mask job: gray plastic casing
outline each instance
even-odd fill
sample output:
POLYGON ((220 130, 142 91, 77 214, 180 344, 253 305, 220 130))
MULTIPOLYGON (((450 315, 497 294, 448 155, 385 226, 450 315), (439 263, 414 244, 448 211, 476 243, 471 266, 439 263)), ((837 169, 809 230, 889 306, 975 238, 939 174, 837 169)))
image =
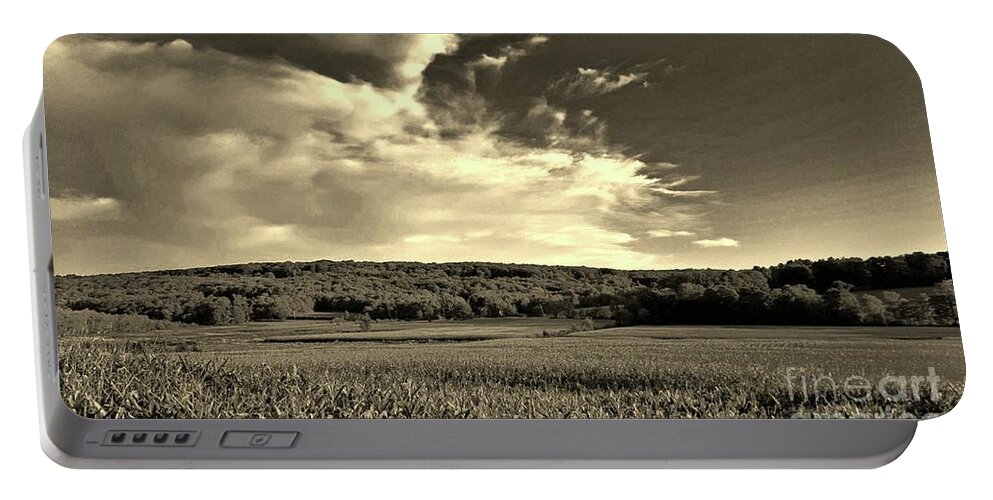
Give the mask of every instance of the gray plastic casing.
POLYGON ((25 171, 36 362, 43 451, 57 463, 72 468, 646 468, 872 468, 895 460, 907 448, 916 430, 917 420, 755 420, 539 420, 533 419, 421 420, 252 420, 88 419, 67 408, 60 393, 55 316, 53 259, 47 169, 44 104, 42 100, 24 138, 25 171), (106 440, 110 432, 193 432, 195 444, 188 446, 113 446, 106 440), (221 438, 229 431, 298 433, 287 448, 223 447, 221 438))

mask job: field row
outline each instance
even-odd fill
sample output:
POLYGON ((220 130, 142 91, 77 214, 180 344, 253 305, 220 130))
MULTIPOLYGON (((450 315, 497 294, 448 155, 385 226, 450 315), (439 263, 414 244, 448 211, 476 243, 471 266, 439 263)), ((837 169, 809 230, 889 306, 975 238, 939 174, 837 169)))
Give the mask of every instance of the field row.
POLYGON ((960 398, 965 380, 960 341, 956 338, 907 340, 882 338, 786 339, 669 339, 626 337, 586 338, 572 335, 559 338, 509 338, 479 341, 422 344, 402 343, 225 343, 225 349, 177 353, 174 344, 109 339, 64 339, 59 343, 63 393, 69 407, 87 417, 136 418, 790 418, 795 416, 856 417, 919 417, 947 412, 960 398))

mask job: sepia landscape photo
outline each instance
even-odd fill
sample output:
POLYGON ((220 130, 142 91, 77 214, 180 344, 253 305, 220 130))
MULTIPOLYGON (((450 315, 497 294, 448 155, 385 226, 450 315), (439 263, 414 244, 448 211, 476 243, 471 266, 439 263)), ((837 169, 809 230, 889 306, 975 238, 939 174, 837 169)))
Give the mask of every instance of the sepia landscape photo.
POLYGON ((44 86, 61 391, 68 408, 88 418, 927 418, 948 412, 963 394, 965 367, 921 82, 901 51, 878 37, 847 35, 73 35, 56 40, 46 52, 44 86))

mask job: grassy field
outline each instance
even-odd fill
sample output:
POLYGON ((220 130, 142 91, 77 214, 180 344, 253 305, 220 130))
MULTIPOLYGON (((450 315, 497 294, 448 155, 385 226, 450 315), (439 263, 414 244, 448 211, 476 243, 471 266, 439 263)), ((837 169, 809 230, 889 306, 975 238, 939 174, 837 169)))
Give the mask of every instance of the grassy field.
POLYGON ((958 328, 936 327, 740 327, 684 326, 608 328, 609 323, 584 324, 571 320, 532 318, 477 319, 459 322, 374 322, 368 332, 353 322, 313 317, 293 321, 252 323, 231 327, 181 327, 126 334, 80 329, 60 337, 60 362, 64 397, 69 407, 87 417, 246 418, 655 418, 923 417, 948 411, 962 395, 965 373, 958 328), (931 373, 941 380, 921 379, 931 373))

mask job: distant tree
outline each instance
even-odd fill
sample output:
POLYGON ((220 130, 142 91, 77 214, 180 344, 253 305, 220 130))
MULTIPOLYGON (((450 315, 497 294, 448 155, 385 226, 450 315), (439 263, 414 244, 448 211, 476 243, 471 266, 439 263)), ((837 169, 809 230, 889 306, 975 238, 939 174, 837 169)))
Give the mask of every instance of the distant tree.
POLYGON ((921 293, 917 298, 904 300, 901 302, 898 315, 902 324, 915 326, 918 325, 930 325, 934 324, 934 312, 930 303, 930 297, 926 294, 921 293))
POLYGON ((232 323, 240 324, 249 321, 251 318, 251 306, 246 298, 240 295, 234 295, 231 300, 231 311, 232 323))
POLYGON ((740 298, 737 290, 727 285, 720 284, 707 288, 704 292, 701 298, 705 301, 707 305, 714 307, 727 308, 732 308, 736 306, 740 298))
POLYGON ((266 295, 257 298, 252 305, 251 316, 253 320, 279 320, 286 319, 293 316, 295 311, 290 300, 284 297, 266 295))
POLYGON ((957 308, 952 280, 944 280, 936 286, 929 298, 929 302, 933 313, 933 318, 935 323, 941 325, 958 325, 958 319, 957 308))
POLYGON ((767 291, 770 289, 768 272, 764 267, 750 270, 727 272, 722 278, 722 283, 738 290, 749 288, 757 289, 767 291))
POLYGON ((780 287, 788 285, 811 285, 814 279, 814 274, 809 261, 801 260, 792 260, 774 267, 771 270, 772 280, 773 286, 780 287))
POLYGON ((884 324, 895 324, 900 322, 900 312, 905 299, 897 293, 890 291, 883 291, 879 297, 885 309, 885 320, 884 324))
POLYGON ((372 321, 368 314, 362 314, 356 321, 357 326, 360 332, 367 332, 371 331, 372 327, 372 321))
POLYGON ((696 283, 688 282, 684 282, 677 287, 676 292, 678 300, 683 301, 695 301, 701 298, 706 291, 706 287, 696 283))
POLYGON ((516 308, 504 297, 494 294, 488 294, 483 298, 482 305, 480 312, 481 316, 494 317, 513 316, 517 314, 516 308))
POLYGON ((181 313, 181 318, 183 322, 194 323, 204 325, 222 325, 231 324, 233 321, 231 301, 225 297, 207 297, 190 303, 186 309, 181 313))
POLYGON ((331 294, 321 294, 314 297, 314 304, 313 308, 315 312, 335 312, 335 302, 337 297, 331 294))
POLYGON ((779 289, 775 289, 770 293, 772 321, 787 324, 816 324, 820 322, 823 316, 823 304, 820 297, 816 291, 804 285, 786 285, 779 289))
POLYGON ((891 320, 885 304, 880 298, 868 294, 864 294, 859 297, 860 307, 860 311, 859 322, 863 324, 882 325, 887 325, 891 320))
POLYGON ((768 318, 770 305, 770 290, 766 289, 750 288, 738 289, 739 298, 738 303, 739 317, 743 323, 757 323, 770 322, 768 318))
POLYGON ((467 301, 460 296, 448 293, 443 293, 439 295, 440 308, 442 316, 449 319, 458 320, 464 320, 472 317, 472 310, 467 301))
POLYGON ((861 304, 858 298, 851 291, 853 286, 837 280, 823 295, 823 300, 828 322, 835 324, 843 324, 850 325, 859 323, 862 315, 861 304))
POLYGON ((541 316, 560 317, 568 317, 574 307, 571 299, 556 295, 548 298, 539 299, 539 308, 541 316))
POLYGON ((810 263, 810 268, 813 275, 812 280, 813 288, 819 291, 825 291, 833 286, 836 281, 846 282, 856 289, 871 288, 871 274, 865 261, 860 258, 828 258, 810 263))
POLYGON ((700 299, 701 304, 705 310, 704 316, 700 318, 696 318, 698 322, 731 323, 737 322, 738 306, 740 297, 738 292, 729 286, 725 285, 716 285, 706 289, 700 299))
POLYGON ((663 324, 675 322, 679 319, 676 315, 677 307, 677 293, 670 289, 655 289, 647 287, 638 287, 625 295, 623 307, 616 319, 623 324, 663 324))

